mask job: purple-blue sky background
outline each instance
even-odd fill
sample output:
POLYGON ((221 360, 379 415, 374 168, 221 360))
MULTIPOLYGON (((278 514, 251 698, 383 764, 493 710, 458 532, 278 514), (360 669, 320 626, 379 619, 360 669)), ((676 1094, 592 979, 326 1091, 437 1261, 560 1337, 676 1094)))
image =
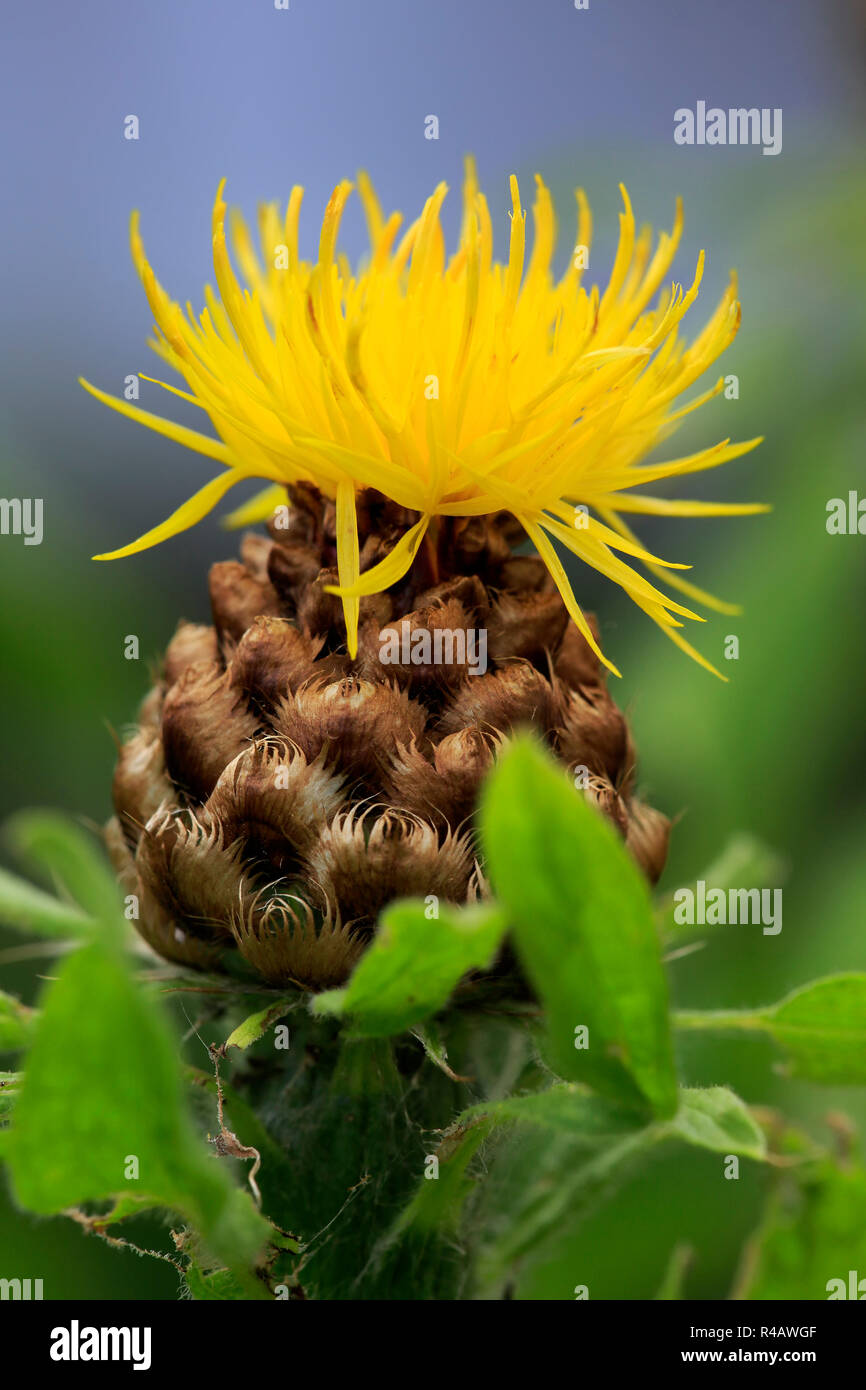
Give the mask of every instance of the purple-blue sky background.
MULTIPOLYGON (((863 76, 851 59, 856 28, 844 8, 808 0, 729 0, 723 6, 684 0, 591 0, 589 12, 576 12, 570 0, 442 0, 428 4, 375 0, 294 0, 286 13, 264 0, 152 0, 142 5, 93 0, 71 6, 55 2, 5 7, 3 48, 3 364, 0 423, 4 472, 31 474, 71 491, 106 528, 106 545, 159 518, 191 484, 204 480, 201 463, 107 415, 75 385, 79 372, 115 392, 127 371, 149 370, 149 314, 128 257, 128 211, 139 206, 146 245, 160 277, 174 295, 197 305, 209 274, 209 214, 217 181, 226 174, 230 199, 252 214, 259 199, 284 198, 294 181, 307 186, 302 242, 312 253, 322 209, 336 180, 367 166, 386 205, 414 214, 440 177, 459 189, 463 153, 474 151, 499 229, 505 231, 508 173, 515 169, 526 182, 536 168, 566 189, 584 181, 593 201, 602 269, 614 237, 618 179, 626 178, 640 214, 667 223, 675 192, 687 194, 688 234, 679 268, 685 276, 699 243, 711 246, 708 285, 718 287, 728 268, 711 260, 719 239, 709 218, 715 173, 735 160, 770 192, 805 150, 833 150, 851 138, 863 76), (785 144, 780 158, 762 158, 757 150, 685 150, 672 144, 673 110, 701 98, 712 104, 783 107, 785 144), (432 111, 441 119, 438 142, 423 139, 423 117, 432 111), (140 117, 140 141, 123 139, 123 117, 140 117)), ((358 207, 347 212, 343 242, 352 255, 364 246, 358 207)), ((142 403, 165 408, 159 392, 148 387, 142 403)), ((723 254, 733 261, 739 248, 727 237, 723 254)), ((567 202, 561 220, 570 235, 572 206, 567 202)))

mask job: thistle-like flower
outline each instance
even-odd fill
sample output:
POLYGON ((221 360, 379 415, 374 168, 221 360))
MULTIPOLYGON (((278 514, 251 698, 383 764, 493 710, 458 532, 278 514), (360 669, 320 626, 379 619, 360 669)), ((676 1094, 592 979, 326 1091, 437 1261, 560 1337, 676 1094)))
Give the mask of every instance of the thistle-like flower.
POLYGON ((632 491, 736 459, 761 441, 725 441, 673 461, 649 465, 641 462, 690 412, 723 390, 723 379, 685 405, 671 408, 733 340, 741 320, 734 275, 713 314, 689 347, 680 338, 679 326, 698 295, 705 259, 702 251, 691 286, 662 287, 683 231, 680 205, 671 234, 662 233, 653 252, 651 228, 637 230, 626 188, 616 259, 604 293, 580 283, 591 239, 591 213, 579 190, 577 243, 566 272, 557 283, 550 270, 556 227, 550 191, 537 179, 532 252, 526 256, 526 214, 512 176, 509 262, 495 263, 490 209, 468 164, 459 249, 448 261, 439 217, 447 187, 441 183, 403 236, 398 212, 385 219, 367 176, 357 179, 369 229, 370 257, 356 275, 337 249, 338 228, 352 185, 344 181, 334 191, 324 217, 316 265, 300 260, 297 233, 303 189, 293 188, 284 217, 273 203, 259 209, 261 259, 241 217, 232 218, 233 250, 248 287, 240 287, 228 254, 222 184, 213 209, 213 259, 219 299, 208 286, 200 318, 167 296, 146 259, 135 215, 131 227, 132 253, 156 321, 156 350, 187 382, 189 392, 158 383, 208 412, 217 440, 83 385, 106 404, 223 465, 222 471, 162 524, 102 560, 133 554, 183 531, 206 515, 237 482, 258 476, 273 485, 234 515, 239 525, 268 518, 284 500, 286 484, 311 483, 336 504, 337 582, 326 589, 342 598, 349 655, 356 656, 360 600, 400 582, 439 519, 513 514, 547 565, 573 621, 606 666, 617 671, 599 649, 553 546, 554 539, 617 584, 681 647, 709 667, 678 631, 694 614, 636 571, 632 559, 687 598, 729 612, 733 610, 678 576, 687 565, 661 560, 642 547, 623 518, 630 514, 677 516, 735 515, 767 510, 761 505, 670 500, 632 491), (367 489, 378 491, 406 510, 406 526, 383 558, 361 571, 356 499, 367 489))
POLYGON ((762 507, 655 499, 632 489, 722 463, 758 443, 722 444, 671 463, 647 465, 640 460, 723 382, 678 409, 673 404, 730 342, 740 321, 734 281, 690 348, 677 328, 698 293, 703 256, 691 287, 660 289, 681 237, 681 213, 654 250, 649 229, 637 233, 626 193, 618 253, 604 294, 580 284, 591 231, 588 205, 579 192, 577 248, 561 281, 551 278, 555 220, 548 190, 537 184, 534 245, 525 266, 525 216, 514 179, 508 265, 493 261, 491 217, 468 166, 459 251, 447 262, 439 218, 444 184, 401 238, 399 215, 384 218, 367 177, 358 178, 372 245, 368 263, 355 276, 335 245, 349 184, 337 187, 326 212, 315 266, 299 260, 300 188, 292 191, 284 221, 274 205, 260 212, 261 258, 240 218, 232 222, 235 256, 249 287, 241 290, 227 254, 222 189, 214 209, 213 246, 218 290, 198 320, 169 299, 149 268, 133 218, 132 250, 156 320, 156 349, 190 388, 165 387, 206 410, 219 438, 191 431, 89 387, 99 400, 222 464, 222 472, 165 522, 107 559, 140 551, 193 525, 241 479, 264 477, 269 488, 232 516, 239 525, 268 519, 270 536, 246 534, 240 560, 213 565, 209 581, 213 626, 182 623, 167 649, 162 679, 142 705, 137 732, 120 751, 108 843, 127 890, 140 896, 140 931, 159 954, 209 969, 234 950, 269 981, 323 988, 346 978, 388 901, 412 893, 459 903, 487 892, 472 825, 480 783, 505 739, 520 725, 531 725, 572 773, 576 787, 608 817, 652 882, 664 868, 669 822, 635 797, 635 757, 625 720, 610 697, 595 620, 581 610, 556 552, 556 541, 618 584, 687 652, 680 619, 695 615, 639 574, 632 560, 685 596, 727 610, 641 546, 622 517, 632 512, 682 516, 762 511, 762 507), (514 553, 528 535, 538 554, 514 553))

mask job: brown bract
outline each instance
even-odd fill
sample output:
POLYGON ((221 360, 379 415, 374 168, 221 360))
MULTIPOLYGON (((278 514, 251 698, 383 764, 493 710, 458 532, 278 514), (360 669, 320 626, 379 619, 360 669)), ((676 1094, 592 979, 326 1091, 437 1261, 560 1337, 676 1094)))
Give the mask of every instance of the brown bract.
MULTIPOLYGON (((540 559, 512 553, 522 534, 509 516, 443 520, 422 546, 408 575, 385 593, 362 600, 357 660, 348 658, 342 606, 326 589, 337 578, 334 506, 310 487, 298 486, 268 535, 244 536, 240 560, 213 565, 209 578, 213 625, 180 624, 166 651, 162 679, 141 705, 139 728, 120 751, 114 782, 115 817, 108 827, 109 848, 126 892, 139 901, 138 931, 157 953, 181 965, 212 970, 233 951, 267 982, 323 989, 344 982, 374 932, 378 915, 389 902, 409 895, 461 904, 489 893, 476 841, 475 814, 483 778, 514 731, 529 726, 560 759, 576 789, 608 817, 652 882, 665 865, 667 818, 634 798, 635 758, 626 723, 607 690, 604 670, 570 619, 540 559), (465 655, 480 632, 486 641, 486 671, 474 673, 465 655)), ((379 561, 416 516, 372 492, 358 498, 361 571, 379 561)))

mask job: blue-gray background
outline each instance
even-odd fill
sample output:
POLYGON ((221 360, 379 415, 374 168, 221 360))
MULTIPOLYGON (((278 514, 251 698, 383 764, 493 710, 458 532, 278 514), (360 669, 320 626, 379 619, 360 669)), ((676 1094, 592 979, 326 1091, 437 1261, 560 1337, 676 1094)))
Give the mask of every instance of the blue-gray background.
MULTIPOLYGON (((611 653, 627 673, 617 695, 630 705, 653 801, 680 813, 667 885, 697 873, 738 828, 760 835, 792 861, 782 936, 768 939, 739 927, 678 968, 675 986, 682 1001, 723 1006, 765 1002, 815 972, 864 966, 862 838, 862 645, 852 601, 863 575, 862 538, 825 535, 825 504, 863 479, 863 86, 866 28, 862 5, 798 0, 594 0, 581 12, 568 0, 438 0, 294 0, 285 12, 266 0, 128 3, 6 4, 2 53, 3 205, 0 492, 46 499, 43 546, 0 537, 4 810, 26 803, 60 804, 96 820, 106 815, 113 746, 106 727, 127 723, 146 684, 145 664, 122 660, 122 636, 137 632, 145 657, 156 657, 178 618, 206 615, 205 566, 233 551, 216 518, 156 551, 109 567, 88 560, 152 526, 209 476, 209 463, 105 411, 75 384, 79 373, 115 394, 129 372, 152 370, 149 312, 127 253, 128 211, 139 207, 147 252, 168 291, 198 307, 209 266, 209 215, 218 179, 228 176, 228 197, 252 216, 258 200, 285 199, 293 182, 306 186, 301 248, 314 255, 321 212, 336 181, 367 167, 386 206, 414 215, 439 178, 454 189, 445 225, 455 229, 464 153, 475 153, 502 251, 507 230, 507 174, 517 172, 528 202, 536 169, 554 186, 565 252, 573 233, 573 186, 585 185, 596 217, 591 277, 602 279, 612 259, 620 179, 628 185, 638 217, 668 227, 677 192, 686 198, 686 236, 675 271, 688 279, 700 246, 709 252, 704 289, 687 322, 701 324, 734 264, 740 270, 744 329, 723 364, 741 378, 739 402, 716 401, 689 421, 682 446, 766 432, 762 449, 691 487, 692 495, 773 501, 770 519, 658 523, 645 529, 651 545, 697 566, 697 581, 746 603, 744 619, 713 619, 696 639, 716 662, 728 631, 741 636, 741 656, 724 688, 686 661, 615 590, 576 572, 579 595, 600 614, 611 653), (709 105, 783 108, 783 152, 773 159, 754 148, 679 148, 673 142, 673 111, 702 99, 709 105), (123 139, 124 117, 139 117, 140 140, 123 139), (439 141, 423 138, 426 115, 438 115, 439 141)), ((696 1296, 725 1292, 736 1244, 759 1212, 759 1185, 724 1185, 696 1158, 691 1185, 662 1165, 623 1196, 628 1249, 602 1218, 526 1278, 524 1296, 570 1297, 575 1262, 592 1265, 594 1296, 642 1296, 654 1287, 667 1250, 680 1237, 697 1244, 696 1296)), ((40 1226, 9 1213, 2 1274, 44 1274, 52 1293, 121 1296, 174 1290, 172 1271, 104 1250, 57 1223, 40 1226)), ((830 1103, 860 1113, 849 1094, 814 1095, 769 1075, 767 1053, 727 1047, 686 1056, 694 1080, 733 1082, 753 1101, 780 1103, 817 1120, 830 1103)), ((37 965, 2 957, 4 985, 27 992, 37 965)), ((353 256, 365 248, 357 207, 347 214, 342 245, 353 256)), ((144 383, 142 405, 183 418, 183 406, 144 383)))

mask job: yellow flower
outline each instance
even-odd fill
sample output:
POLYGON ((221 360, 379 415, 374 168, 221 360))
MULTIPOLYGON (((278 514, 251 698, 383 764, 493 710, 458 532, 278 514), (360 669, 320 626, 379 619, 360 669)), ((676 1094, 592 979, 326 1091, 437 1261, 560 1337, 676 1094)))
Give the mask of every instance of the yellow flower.
POLYGON ((338 573, 350 654, 356 652, 359 599, 393 585, 410 567, 423 537, 438 516, 470 516, 507 510, 517 517, 548 566, 572 617, 594 650, 598 649, 556 552, 554 540, 618 584, 681 648, 712 669, 680 634, 681 618, 699 616, 666 595, 620 556, 635 560, 684 595, 724 612, 735 612, 676 575, 688 566, 663 561, 643 548, 622 517, 630 513, 670 516, 734 515, 767 510, 762 506, 659 499, 631 489, 725 463, 761 442, 722 443, 671 462, 641 466, 641 461, 692 410, 721 391, 724 379, 678 410, 670 407, 733 340, 741 318, 734 276, 711 318, 689 347, 679 337, 679 324, 697 296, 705 258, 701 252, 692 286, 662 288, 683 229, 680 205, 671 235, 637 229, 624 187, 618 250, 606 290, 583 288, 581 278, 591 237, 591 212, 578 190, 577 244, 561 280, 550 274, 556 222, 549 190, 537 178, 532 253, 526 254, 526 214, 512 176, 508 263, 493 260, 491 214, 468 163, 459 248, 448 260, 439 216, 447 187, 441 183, 401 238, 398 212, 385 219, 367 176, 357 178, 372 244, 369 259, 356 273, 336 248, 337 234, 351 183, 336 187, 324 215, 316 265, 299 259, 297 228, 303 189, 294 187, 283 219, 275 203, 259 209, 260 259, 243 219, 231 216, 232 249, 247 286, 242 289, 228 256, 222 184, 213 210, 213 254, 218 296, 207 286, 201 316, 169 299, 146 260, 135 213, 131 223, 132 253, 156 321, 155 351, 187 381, 188 392, 157 383, 206 411, 219 438, 183 427, 81 382, 94 396, 121 413, 221 463, 222 471, 165 522, 103 560, 129 555, 178 533, 203 518, 235 483, 255 476, 272 485, 230 518, 238 525, 266 518, 284 497, 284 485, 305 479, 336 501, 338 573), (381 563, 361 575, 354 497, 363 488, 375 488, 420 516, 381 563))

